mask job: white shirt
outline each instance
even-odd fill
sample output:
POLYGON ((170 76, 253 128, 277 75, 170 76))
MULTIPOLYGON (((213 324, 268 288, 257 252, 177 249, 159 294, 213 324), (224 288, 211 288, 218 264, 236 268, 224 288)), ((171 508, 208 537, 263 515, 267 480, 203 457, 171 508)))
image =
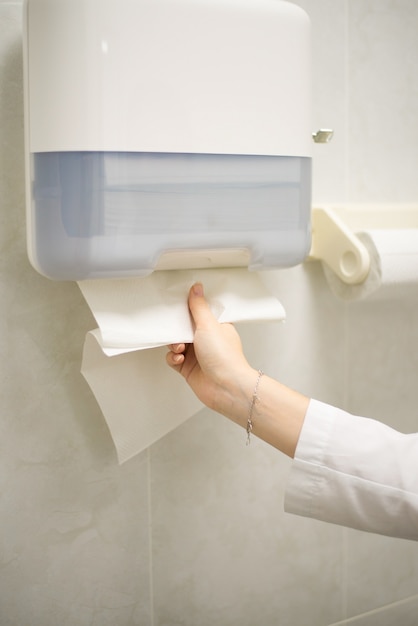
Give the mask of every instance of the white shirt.
POLYGON ((352 415, 342 410, 311 399, 297 447, 285 495, 285 511, 292 513, 371 532, 408 539, 418 540, 418 434, 403 434, 375 420, 352 415))

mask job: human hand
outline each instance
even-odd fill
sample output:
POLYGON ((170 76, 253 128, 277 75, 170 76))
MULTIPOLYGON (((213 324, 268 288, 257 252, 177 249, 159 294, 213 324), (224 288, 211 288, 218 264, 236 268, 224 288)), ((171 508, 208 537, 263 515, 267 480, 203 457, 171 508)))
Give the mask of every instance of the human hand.
POLYGON ((190 344, 179 343, 169 346, 170 350, 167 355, 167 363, 184 377, 191 388, 200 400, 209 407, 231 418, 237 417, 242 411, 242 401, 247 407, 248 401, 248 387, 253 384, 255 374, 244 356, 240 337, 232 324, 218 322, 211 312, 209 305, 204 296, 203 287, 199 282, 190 289, 188 303, 195 328, 194 343, 190 344))
POLYGON ((248 430, 249 415, 254 417, 254 431, 251 422, 251 432, 291 457, 293 457, 309 402, 308 398, 267 376, 263 376, 262 382, 261 397, 257 393, 261 373, 251 367, 244 356, 241 341, 237 332, 232 324, 220 324, 213 315, 203 293, 202 284, 194 284, 189 293, 189 307, 195 327, 194 344, 172 344, 166 358, 169 365, 183 376, 197 396, 204 404, 231 419, 248 430))

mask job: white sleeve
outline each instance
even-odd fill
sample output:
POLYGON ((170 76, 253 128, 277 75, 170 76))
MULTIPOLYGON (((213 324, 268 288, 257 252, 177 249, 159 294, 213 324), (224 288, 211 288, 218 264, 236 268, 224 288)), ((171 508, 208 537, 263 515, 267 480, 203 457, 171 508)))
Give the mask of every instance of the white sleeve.
POLYGON ((311 400, 296 450, 285 495, 285 511, 370 532, 409 539, 418 540, 418 434, 403 434, 375 420, 356 416, 318 401, 311 400))

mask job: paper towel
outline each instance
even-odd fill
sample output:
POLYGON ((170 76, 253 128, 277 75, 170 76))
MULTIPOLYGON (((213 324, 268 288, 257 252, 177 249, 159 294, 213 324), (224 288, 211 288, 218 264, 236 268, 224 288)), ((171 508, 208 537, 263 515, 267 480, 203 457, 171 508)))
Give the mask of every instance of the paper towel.
POLYGON ((145 278, 138 278, 82 281, 78 284, 100 327, 87 334, 83 352, 82 373, 92 390, 105 418, 115 445, 119 462, 123 462, 140 452, 185 421, 203 407, 176 372, 172 371, 165 363, 166 344, 193 341, 193 329, 187 303, 189 289, 197 280, 204 284, 205 293, 215 317, 222 322, 282 321, 285 317, 284 309, 278 300, 269 293, 258 274, 235 268, 229 269, 158 271, 145 278))
POLYGON ((368 276, 361 284, 349 285, 340 280, 330 268, 323 264, 324 273, 331 290, 340 298, 347 301, 360 300, 366 298, 375 299, 398 298, 418 299, 418 229, 377 229, 360 232, 355 234, 366 247, 370 255, 370 270, 368 276))
POLYGON ((94 331, 87 334, 83 350, 82 373, 96 398, 107 424, 115 446, 119 463, 123 463, 140 452, 198 412, 203 406, 176 372, 170 369, 165 362, 165 355, 168 350, 164 347, 140 351, 134 351, 109 357, 104 354, 96 335, 94 331))

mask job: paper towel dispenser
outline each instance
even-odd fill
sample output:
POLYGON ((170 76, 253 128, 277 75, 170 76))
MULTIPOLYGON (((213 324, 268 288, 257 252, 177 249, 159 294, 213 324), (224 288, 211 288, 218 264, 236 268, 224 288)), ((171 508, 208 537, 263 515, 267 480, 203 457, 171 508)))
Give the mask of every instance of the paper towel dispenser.
POLYGON ((310 121, 310 20, 300 8, 282 0, 24 0, 24 44, 28 253, 33 266, 48 278, 78 280, 86 278, 144 275, 161 268, 240 266, 258 269, 292 266, 302 261, 310 249, 311 126, 310 121))

